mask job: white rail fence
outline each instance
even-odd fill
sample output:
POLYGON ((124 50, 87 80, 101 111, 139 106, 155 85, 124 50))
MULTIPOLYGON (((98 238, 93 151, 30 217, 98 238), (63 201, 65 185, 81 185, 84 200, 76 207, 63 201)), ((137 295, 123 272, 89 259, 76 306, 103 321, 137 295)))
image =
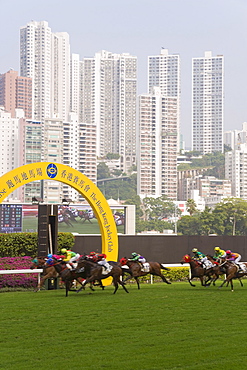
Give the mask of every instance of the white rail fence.
POLYGON ((19 270, 15 269, 17 270, 0 270, 0 275, 4 275, 4 274, 8 275, 9 274, 38 274, 38 285, 40 282, 40 275, 43 271, 43 269, 23 269, 19 270))

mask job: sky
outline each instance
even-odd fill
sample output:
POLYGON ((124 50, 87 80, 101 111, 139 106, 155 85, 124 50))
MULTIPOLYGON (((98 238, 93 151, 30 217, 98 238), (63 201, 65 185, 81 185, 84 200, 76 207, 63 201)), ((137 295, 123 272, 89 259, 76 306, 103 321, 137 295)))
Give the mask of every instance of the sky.
POLYGON ((103 50, 119 53, 127 52, 138 57, 138 94, 147 93, 147 64, 148 56, 160 54, 161 47, 168 49, 170 54, 180 54, 181 62, 181 130, 187 147, 191 146, 191 81, 192 57, 203 57, 205 51, 212 51, 213 56, 224 55, 225 65, 225 112, 224 130, 242 129, 242 122, 247 121, 247 0, 90 0, 73 0, 69 1, 47 0, 38 1, 34 0, 0 0, 0 73, 6 73, 10 68, 19 71, 19 29, 32 20, 39 21, 47 21, 53 32, 68 32, 70 39, 71 53, 79 54, 81 59, 94 56, 96 52, 103 50))

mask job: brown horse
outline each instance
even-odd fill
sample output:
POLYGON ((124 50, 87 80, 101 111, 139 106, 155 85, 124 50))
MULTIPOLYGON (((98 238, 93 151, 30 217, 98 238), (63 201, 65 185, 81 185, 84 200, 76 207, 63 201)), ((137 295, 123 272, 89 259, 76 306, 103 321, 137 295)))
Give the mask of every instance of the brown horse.
MULTIPOLYGON (((80 277, 84 280, 88 277, 88 275, 84 268, 79 270, 81 271, 75 270, 71 270, 67 267, 66 262, 62 261, 54 264, 54 267, 56 271, 62 279, 64 281, 66 290, 66 297, 68 296, 68 292, 71 291, 71 286, 73 281, 75 280, 83 287, 80 289, 85 289, 83 282, 83 281, 79 280, 80 277)), ((93 292, 94 291, 93 287, 93 283, 94 281, 90 284, 90 288, 93 292)), ((99 285, 100 285, 103 290, 105 288, 104 287, 99 279, 99 285)))
MULTIPOLYGON (((226 266, 222 264, 225 260, 226 259, 218 258, 216 262, 215 260, 211 255, 207 255, 207 257, 211 262, 216 264, 215 269, 216 274, 216 278, 214 279, 213 283, 215 286, 215 282, 219 277, 220 275, 227 274, 226 267, 226 266)), ((238 279, 241 286, 243 287, 243 284, 241 279, 245 274, 244 275, 243 271, 238 271, 237 276, 233 278, 236 279, 238 279)), ((228 281, 226 285, 227 286, 228 286, 230 281, 228 281)), ((247 266, 247 264, 245 263, 240 263, 243 264, 247 266)))
MULTIPOLYGON (((46 259, 43 257, 36 257, 32 262, 32 264, 31 269, 42 268, 43 268, 43 272, 41 277, 40 282, 35 290, 35 292, 39 291, 40 289, 43 285, 46 279, 51 278, 56 278, 60 276, 64 282, 63 277, 67 274, 60 275, 60 270, 61 269, 56 268, 54 263, 52 266, 46 265, 46 259)), ((68 285, 68 290, 67 289, 66 292, 66 296, 68 295, 68 291, 69 289, 70 291, 74 280, 75 280, 80 284, 82 283, 81 282, 78 278, 82 276, 74 276, 72 273, 68 276, 71 277, 70 281, 68 285)), ((65 269, 65 268, 69 271, 70 271, 67 267, 65 262, 61 262, 57 263, 60 264, 64 267, 61 270, 65 269)), ((93 287, 94 286, 90 285, 90 290, 94 291, 93 287)), ((65 282, 65 288, 66 286, 66 280, 65 282)))
POLYGON ((144 271, 140 263, 136 261, 132 261, 127 259, 128 258, 121 258, 120 262, 121 262, 122 265, 127 265, 129 268, 130 272, 130 276, 129 276, 123 281, 125 282, 132 278, 133 276, 137 284, 139 290, 140 288, 139 280, 138 278, 145 275, 150 274, 154 276, 159 276, 162 280, 164 282, 168 284, 172 283, 168 281, 167 280, 161 271, 162 269, 169 270, 168 268, 164 267, 160 263, 156 262, 148 262, 149 266, 146 271, 144 271))
POLYGON ((182 264, 185 263, 189 263, 191 272, 191 276, 187 278, 191 286, 195 287, 195 285, 190 281, 194 278, 199 278, 202 286, 208 286, 210 285, 212 281, 214 281, 216 273, 216 268, 214 267, 207 269, 206 269, 199 264, 196 260, 193 260, 188 254, 184 256, 183 257, 180 263, 182 264), (204 277, 206 277, 206 281, 204 281, 204 277))
POLYGON ((227 287, 230 282, 232 292, 233 290, 233 279, 234 279, 238 278, 241 284, 242 287, 243 285, 240 279, 240 278, 246 275, 247 275, 247 263, 240 263, 244 265, 245 265, 245 271, 241 271, 239 268, 239 266, 233 263, 232 262, 222 258, 222 262, 221 262, 220 266, 225 268, 226 279, 225 277, 225 279, 219 288, 222 288, 225 283, 227 283, 227 287))
POLYGON ((92 219, 94 218, 94 214, 91 214, 85 211, 80 210, 78 213, 78 217, 79 215, 80 219, 83 219, 82 223, 86 222, 84 221, 89 221, 89 223, 92 223, 91 220, 92 219))
MULTIPOLYGON (((80 259, 78 263, 77 270, 75 271, 81 271, 83 268, 87 276, 86 280, 83 281, 82 284, 84 286, 88 283, 92 282, 96 280, 100 281, 108 277, 112 277, 114 286, 115 286, 115 289, 113 294, 115 294, 118 289, 119 285, 120 284, 127 293, 129 293, 120 278, 122 274, 122 269, 116 264, 112 264, 111 266, 111 270, 109 273, 105 274, 102 273, 104 268, 96 263, 84 259, 80 259)), ((79 293, 83 288, 82 286, 77 292, 79 293)))
POLYGON ((55 266, 49 266, 45 265, 46 261, 43 257, 38 257, 32 260, 31 270, 32 269, 43 268, 43 273, 42 273, 40 281, 35 289, 35 292, 39 291, 40 289, 43 285, 46 279, 51 278, 57 278, 58 276, 58 274, 54 267, 55 266))

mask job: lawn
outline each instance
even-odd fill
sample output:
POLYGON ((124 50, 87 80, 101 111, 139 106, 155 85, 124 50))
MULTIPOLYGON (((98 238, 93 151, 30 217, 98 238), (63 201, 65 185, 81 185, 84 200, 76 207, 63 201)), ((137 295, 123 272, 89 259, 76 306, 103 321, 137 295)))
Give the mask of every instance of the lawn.
MULTIPOLYGON (((72 226, 67 225, 64 223, 59 223, 58 226, 58 231, 61 232, 73 232, 81 234, 100 234, 100 228, 97 219, 92 219, 90 224, 89 220, 84 222, 83 224, 81 219, 76 222, 75 221, 71 221, 72 226)), ((22 228, 23 232, 37 232, 38 228, 38 218, 33 216, 26 216, 23 220, 23 226, 22 228)), ((124 233, 124 227, 124 225, 117 226, 117 232, 120 233, 124 233)))
POLYGON ((54 290, 43 290, 37 293, 30 292, 9 292, 0 294, 1 314, 1 345, 0 368, 5 370, 60 369, 65 367, 70 370, 79 369, 96 370, 100 369, 119 370, 155 370, 174 369, 221 370, 246 369, 247 312, 245 305, 247 298, 247 283, 242 288, 236 280, 233 292, 227 287, 220 289, 216 287, 202 288, 197 281, 195 289, 185 282, 179 282, 168 285, 162 283, 142 284, 139 291, 134 284, 128 284, 129 295, 120 287, 117 293, 113 295, 113 286, 107 286, 104 292, 97 288, 92 294, 89 289, 78 294, 72 291, 66 299, 64 289, 54 290))

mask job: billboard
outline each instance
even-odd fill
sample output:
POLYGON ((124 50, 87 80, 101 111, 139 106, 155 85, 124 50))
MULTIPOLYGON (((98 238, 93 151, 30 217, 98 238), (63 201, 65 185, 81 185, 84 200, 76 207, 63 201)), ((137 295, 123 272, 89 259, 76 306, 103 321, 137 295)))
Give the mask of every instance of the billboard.
MULTIPOLYGON (((58 205, 58 232, 70 232, 78 234, 100 234, 100 227, 97 219, 90 205, 86 204, 79 204, 75 205, 58 205)), ((38 205, 26 204, 0 204, 0 233, 27 232, 37 232, 38 228, 38 205)), ((114 218, 118 233, 125 234, 125 207, 120 205, 121 206, 110 206, 114 218)))

